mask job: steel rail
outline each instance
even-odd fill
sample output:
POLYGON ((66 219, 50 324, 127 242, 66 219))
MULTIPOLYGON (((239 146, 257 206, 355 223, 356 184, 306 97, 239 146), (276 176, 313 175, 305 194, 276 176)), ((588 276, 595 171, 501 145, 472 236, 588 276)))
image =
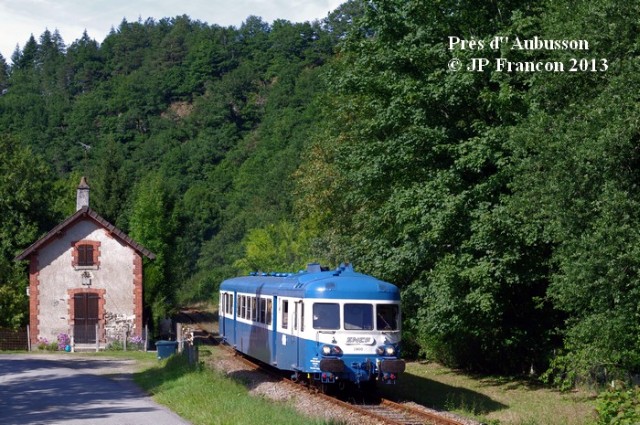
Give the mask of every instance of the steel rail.
MULTIPOLYGON (((254 360, 228 345, 223 343, 212 334, 204 329, 199 328, 205 339, 215 340, 218 346, 234 354, 234 357, 255 371, 266 374, 284 383, 297 389, 305 389, 313 395, 330 403, 373 419, 379 424, 398 425, 464 425, 468 422, 443 415, 437 412, 430 412, 382 398, 378 403, 358 404, 344 401, 322 393, 312 386, 304 386, 289 379, 278 373, 270 366, 254 360)), ((180 312, 189 318, 190 312, 180 312)))

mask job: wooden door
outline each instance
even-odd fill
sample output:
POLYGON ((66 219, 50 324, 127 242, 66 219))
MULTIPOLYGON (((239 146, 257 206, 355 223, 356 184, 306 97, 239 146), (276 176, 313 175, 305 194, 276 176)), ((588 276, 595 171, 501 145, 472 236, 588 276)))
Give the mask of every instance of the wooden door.
POLYGON ((98 304, 99 296, 95 293, 81 293, 74 295, 74 337, 76 343, 96 343, 96 325, 98 322, 98 304))

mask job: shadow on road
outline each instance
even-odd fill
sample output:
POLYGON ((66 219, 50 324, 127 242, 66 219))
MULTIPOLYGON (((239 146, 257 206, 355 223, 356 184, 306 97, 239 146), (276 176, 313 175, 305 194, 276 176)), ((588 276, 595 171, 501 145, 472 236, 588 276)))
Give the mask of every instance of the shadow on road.
POLYGON ((86 360, 70 358, 65 360, 4 356, 0 360, 0 422, 4 425, 58 423, 66 421, 81 421, 90 425, 99 419, 126 413, 144 414, 158 409, 147 403, 135 403, 148 397, 128 379, 110 379, 90 372, 102 368, 117 369, 117 360, 86 360))

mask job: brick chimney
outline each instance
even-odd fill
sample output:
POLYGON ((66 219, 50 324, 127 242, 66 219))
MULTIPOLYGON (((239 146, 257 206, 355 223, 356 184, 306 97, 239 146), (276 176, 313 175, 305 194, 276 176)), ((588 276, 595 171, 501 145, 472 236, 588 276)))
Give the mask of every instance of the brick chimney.
POLYGON ((89 207, 89 193, 90 189, 85 177, 83 176, 77 189, 76 212, 84 207, 89 207))

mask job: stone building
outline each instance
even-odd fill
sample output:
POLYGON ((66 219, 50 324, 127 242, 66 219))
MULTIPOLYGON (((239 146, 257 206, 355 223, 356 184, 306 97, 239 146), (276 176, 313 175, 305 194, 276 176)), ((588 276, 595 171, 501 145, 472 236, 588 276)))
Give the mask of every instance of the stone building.
POLYGON ((143 337, 143 256, 154 260, 155 255, 110 223, 89 207, 89 186, 83 176, 77 191, 76 212, 58 225, 16 257, 16 260, 29 260, 30 336, 31 342, 36 344, 40 337, 55 342, 59 334, 67 334, 78 344, 104 344, 115 339, 122 339, 123 335, 143 337))

